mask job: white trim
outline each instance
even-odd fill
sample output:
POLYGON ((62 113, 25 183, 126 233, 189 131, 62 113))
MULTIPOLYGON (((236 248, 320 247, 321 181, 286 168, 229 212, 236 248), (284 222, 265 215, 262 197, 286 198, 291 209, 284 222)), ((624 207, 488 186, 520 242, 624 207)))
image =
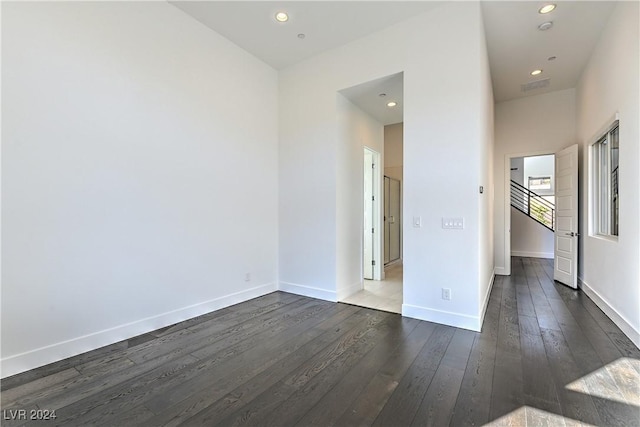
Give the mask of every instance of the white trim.
POLYGON ((591 146, 597 142, 606 134, 610 131, 614 129, 616 121, 620 121, 619 111, 616 111, 613 115, 608 118, 605 122, 596 132, 592 134, 591 138, 588 139, 587 145, 591 146))
POLYGON ((278 290, 294 294, 313 298, 320 299, 332 302, 338 302, 337 292, 324 289, 309 286, 286 282, 281 281, 278 286, 278 290))
POLYGON ((636 330, 621 314, 617 312, 607 300, 601 296, 582 279, 578 277, 578 285, 581 290, 609 317, 636 346, 640 349, 640 331, 636 330))
POLYGON ((480 331, 481 330, 488 305, 492 288, 495 282, 496 269, 494 267, 490 280, 489 285, 485 294, 484 299, 481 306, 481 310, 479 320, 480 331))
POLYGON ((540 258, 550 259, 554 259, 554 253, 542 252, 519 251, 518 251, 511 250, 511 256, 525 257, 540 258))
POLYGON ((596 192, 595 182, 596 178, 594 175, 595 171, 599 166, 594 164, 595 162, 593 151, 596 143, 606 136, 608 137, 608 133, 615 128, 616 124, 619 126, 620 117, 617 110, 588 140, 585 147, 587 159, 587 211, 587 235, 590 237, 607 239, 613 236, 617 242, 617 236, 603 235, 597 231, 598 227, 596 224, 596 211, 599 210, 599 201, 596 192))
POLYGON ((511 177, 511 159, 515 157, 521 157, 521 156, 506 154, 504 160, 504 172, 503 176, 504 184, 504 251, 502 263, 505 266, 501 268, 507 276, 511 274, 511 194, 510 185, 511 177))
POLYGON ((373 158, 374 167, 373 190, 374 198, 373 209, 378 213, 373 219, 375 223, 374 228, 374 246, 373 244, 374 259, 376 263, 373 270, 373 280, 385 280, 384 267, 384 254, 383 247, 384 225, 384 207, 382 203, 383 198, 384 178, 384 162, 382 154, 375 149, 365 144, 363 149, 371 151, 373 158))
POLYGON ((481 328, 481 322, 477 316, 472 316, 456 313, 443 311, 430 308, 411 305, 407 304, 402 304, 402 316, 446 325, 474 331, 480 332, 481 328))
POLYGON ((510 276, 509 275, 504 267, 497 267, 494 269, 495 275, 508 276, 510 276))
POLYGON ((587 237, 604 241, 614 243, 618 243, 619 239, 618 236, 613 235, 593 234, 594 235, 589 234, 587 237))
POLYGON ((359 291, 364 289, 364 285, 363 282, 357 282, 337 292, 337 300, 341 301, 345 299, 359 291))
POLYGON ((384 269, 390 268, 395 266, 399 264, 402 264, 402 258, 399 258, 395 260, 388 263, 384 265, 384 269))
POLYGON ((86 352, 116 343, 120 341, 189 319, 270 293, 277 290, 275 282, 263 285, 217 298, 207 301, 107 329, 61 342, 7 357, 1 360, 1 370, 3 378, 86 352))

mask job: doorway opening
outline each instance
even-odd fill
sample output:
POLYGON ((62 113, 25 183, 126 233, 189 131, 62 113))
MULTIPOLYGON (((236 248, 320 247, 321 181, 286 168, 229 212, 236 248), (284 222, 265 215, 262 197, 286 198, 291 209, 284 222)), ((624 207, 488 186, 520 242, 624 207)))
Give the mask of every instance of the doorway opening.
POLYGON ((349 127, 355 135, 350 138, 354 142, 359 139, 364 155, 362 162, 362 195, 363 207, 360 214, 362 218, 362 253, 361 260, 362 276, 360 289, 341 295, 341 302, 397 313, 402 313, 403 292, 402 247, 402 184, 403 150, 403 74, 399 73, 339 91, 340 93, 369 118, 355 114, 355 119, 349 127), (369 119, 377 122, 374 126, 369 119))
MULTIPOLYGON (((402 164, 388 167, 387 158, 391 158, 393 164, 393 156, 385 156, 384 168, 379 168, 376 163, 377 153, 365 147, 364 151, 363 198, 363 285, 361 290, 345 298, 342 302, 401 314, 403 290, 402 239, 402 164), (380 222, 378 217, 381 206, 384 226, 380 236, 374 226, 380 222), (375 183, 380 180, 380 169, 384 169, 384 173, 382 191, 377 191, 375 183), (382 242, 382 251, 376 252, 377 242, 382 242), (382 260, 375 259, 375 253, 381 253, 382 260), (375 268, 381 261, 383 265, 382 269, 375 268), (377 276, 377 272, 382 272, 381 276, 377 276)), ((385 154, 391 151, 401 149, 402 123, 385 127, 385 154)))
POLYGON ((555 194, 555 157, 552 153, 544 155, 511 157, 510 163, 510 176, 511 256, 550 259, 554 259, 555 194))
POLYGON ((577 288, 578 216, 578 148, 576 144, 554 153, 530 153, 505 156, 505 191, 505 258, 506 274, 511 275, 511 256, 553 259, 554 271, 554 279, 573 288, 577 288))

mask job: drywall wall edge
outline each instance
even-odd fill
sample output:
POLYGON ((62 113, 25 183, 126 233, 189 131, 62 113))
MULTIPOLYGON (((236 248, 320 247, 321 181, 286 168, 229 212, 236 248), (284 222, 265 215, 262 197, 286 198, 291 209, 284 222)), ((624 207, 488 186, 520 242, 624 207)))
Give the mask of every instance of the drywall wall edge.
POLYGON ((479 319, 479 327, 481 332, 484 319, 488 305, 493 286, 495 282, 496 270, 494 267, 490 280, 490 282, 485 295, 484 296, 483 302, 481 307, 481 311, 479 319))

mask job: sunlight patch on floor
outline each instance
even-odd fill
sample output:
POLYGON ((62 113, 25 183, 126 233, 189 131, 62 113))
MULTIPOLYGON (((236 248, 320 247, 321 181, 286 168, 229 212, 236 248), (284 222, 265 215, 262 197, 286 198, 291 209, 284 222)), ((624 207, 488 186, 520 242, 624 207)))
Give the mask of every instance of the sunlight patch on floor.
POLYGON ((559 427, 590 426, 590 424, 583 423, 563 416, 545 411, 540 409, 527 406, 523 406, 485 425, 495 427, 559 427))
POLYGON ((566 388, 570 390, 630 405, 640 406, 640 361, 635 359, 622 357, 593 372, 567 385, 566 388))

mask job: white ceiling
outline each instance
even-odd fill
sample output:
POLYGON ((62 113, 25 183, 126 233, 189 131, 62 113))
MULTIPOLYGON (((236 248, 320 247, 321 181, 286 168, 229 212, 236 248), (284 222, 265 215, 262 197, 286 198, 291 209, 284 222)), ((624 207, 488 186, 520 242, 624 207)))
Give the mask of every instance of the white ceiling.
MULTIPOLYGON (((171 1, 174 5, 276 69, 281 69, 330 49, 344 44, 441 5, 444 2, 426 1, 171 1), (286 10, 290 17, 287 23, 277 23, 274 18, 276 11, 286 10), (299 38, 297 34, 305 34, 304 39, 299 38)), ((538 9, 548 2, 534 1, 481 1, 495 100, 499 102, 520 97, 575 87, 615 3, 607 1, 553 1, 559 5, 554 12, 546 15, 539 14, 538 9), (520 85, 548 78, 550 86, 523 93, 520 85), (544 21, 553 21, 553 27, 546 31, 538 31, 537 26, 544 21), (544 70, 542 75, 533 77, 528 73, 537 67, 544 70), (556 56, 555 61, 548 61, 549 56, 556 56)), ((391 90, 393 78, 389 77, 345 90, 343 94, 383 123, 396 123, 403 109, 390 110, 379 100, 378 93, 391 90)), ((395 75, 395 82, 400 88, 399 97, 402 93, 402 76, 395 75)))
POLYGON ((601 1, 553 1, 559 6, 551 13, 544 15, 538 13, 539 7, 550 2, 532 1, 482 1, 482 7, 495 101, 499 102, 524 96, 571 88, 575 87, 616 2, 601 1), (523 93, 520 85, 548 78, 550 79, 550 86, 523 93), (553 21, 553 28, 542 32, 536 27, 546 21, 553 21), (536 69, 543 69, 543 74, 531 77, 530 72, 536 69), (556 60, 548 61, 550 56, 556 56, 556 60))
POLYGON ((171 1, 169 2, 278 70, 333 48, 340 46, 438 6, 443 2, 425 1, 171 1), (274 18, 278 11, 286 11, 290 19, 285 23, 279 23, 274 18), (306 34, 304 39, 299 39, 298 34, 306 34))
POLYGON ((403 72, 393 75, 371 81, 339 91, 348 99, 382 124, 387 125, 403 122, 403 72), (393 101, 398 104, 394 107, 388 107, 387 103, 393 101), (382 98, 380 94, 386 94, 382 98))

